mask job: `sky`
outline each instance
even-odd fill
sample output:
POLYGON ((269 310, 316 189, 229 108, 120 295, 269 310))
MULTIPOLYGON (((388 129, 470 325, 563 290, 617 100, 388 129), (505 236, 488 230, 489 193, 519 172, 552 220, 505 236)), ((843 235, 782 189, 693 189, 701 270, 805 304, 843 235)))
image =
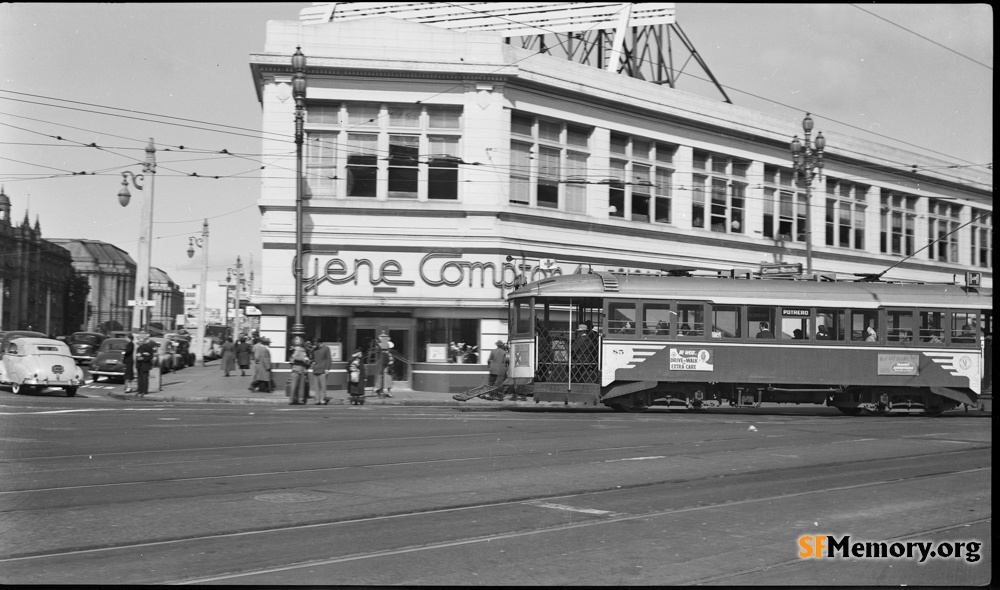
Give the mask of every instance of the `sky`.
MULTIPOLYGON (((133 203, 123 208, 118 202, 122 169, 139 173, 151 137, 158 149, 151 262, 184 288, 200 281, 202 250, 188 259, 189 237, 200 235, 203 219, 209 219, 209 281, 223 281, 239 255, 247 272, 253 267, 259 280, 261 214, 257 207, 261 165, 276 165, 295 173, 294 144, 286 161, 260 161, 261 113, 249 67, 249 54, 263 51, 267 20, 298 20, 298 12, 311 3, 60 4, 14 2, 0 7, 0 182, 11 201, 13 221, 39 221, 43 238, 82 238, 110 242, 137 258, 141 202, 146 192, 130 187, 133 203)), ((810 111, 818 131, 842 133, 931 156, 992 174, 993 12, 986 4, 677 4, 677 22, 734 103, 797 123, 810 111)), ((721 98, 698 67, 689 62, 677 86, 681 90, 721 98)))

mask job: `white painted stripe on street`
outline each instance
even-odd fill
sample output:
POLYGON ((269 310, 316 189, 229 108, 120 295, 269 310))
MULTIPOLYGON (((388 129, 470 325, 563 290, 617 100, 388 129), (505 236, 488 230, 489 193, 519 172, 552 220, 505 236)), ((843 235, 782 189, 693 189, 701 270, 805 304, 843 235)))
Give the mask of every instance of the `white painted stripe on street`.
POLYGON ((0 415, 12 415, 10 416, 23 415, 54 414, 80 413, 93 412, 124 411, 163 411, 168 408, 91 408, 89 409, 48 410, 44 411, 24 412, 0 412, 0 415))
POLYGON ((614 513, 610 511, 599 510, 595 509, 577 508, 569 506, 544 502, 527 502, 527 504, 540 507, 545 508, 590 514, 603 516, 606 515, 613 515, 614 513))
POLYGON ((609 462, 632 461, 637 461, 657 459, 664 459, 666 456, 646 456, 644 457, 640 457, 626 458, 606 460, 603 462, 609 462))
POLYGON ((832 445, 833 444, 853 443, 858 442, 866 442, 875 440, 877 439, 871 438, 866 438, 864 439, 856 439, 841 441, 833 441, 832 445))

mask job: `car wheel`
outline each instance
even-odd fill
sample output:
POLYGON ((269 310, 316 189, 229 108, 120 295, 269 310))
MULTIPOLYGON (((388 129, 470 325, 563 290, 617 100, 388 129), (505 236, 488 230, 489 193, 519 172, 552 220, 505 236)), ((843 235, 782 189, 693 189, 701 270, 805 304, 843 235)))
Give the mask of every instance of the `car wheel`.
POLYGON ((92 375, 93 379, 93 382, 96 383, 100 381, 101 377, 98 375, 92 375))
POLYGON ((67 387, 66 386, 65 391, 68 397, 72 397, 76 395, 78 387, 67 387))
POLYGON ((16 383, 12 383, 11 385, 13 394, 27 394, 32 392, 32 386, 30 385, 16 383))

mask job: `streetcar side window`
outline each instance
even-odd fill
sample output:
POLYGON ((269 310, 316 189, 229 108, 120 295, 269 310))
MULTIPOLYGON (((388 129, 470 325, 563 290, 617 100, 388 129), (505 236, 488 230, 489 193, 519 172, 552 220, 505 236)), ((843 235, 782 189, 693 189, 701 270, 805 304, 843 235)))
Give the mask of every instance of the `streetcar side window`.
POLYGON ((644 302, 643 307, 643 334, 646 336, 669 337, 671 334, 672 318, 676 316, 676 311, 672 310, 673 304, 671 303, 655 302, 657 303, 644 302))
POLYGON ((879 342, 881 337, 878 320, 879 314, 878 310, 852 310, 851 317, 852 341, 859 342, 879 342))
POLYGON ((719 339, 740 338, 742 325, 741 318, 741 307, 735 306, 718 305, 712 307, 712 328, 711 337, 714 339, 719 339))
POLYGON ((978 343, 977 327, 978 323, 979 312, 952 311, 951 334, 951 342, 954 344, 973 344, 978 343))
POLYGON ((608 334, 634 335, 636 331, 636 304, 633 302, 611 302, 608 304, 607 323, 608 334))
POLYGON ((816 331, 815 340, 845 341, 847 328, 846 311, 843 309, 817 308, 816 331))
POLYGON ((689 338, 704 338, 705 318, 705 305, 702 303, 681 303, 677 305, 678 317, 678 327, 677 336, 689 338))
POLYGON ((808 340, 812 339, 810 324, 812 314, 810 308, 799 308, 783 307, 781 311, 781 338, 784 340, 808 340))
POLYGON ((775 313, 775 308, 769 307, 759 307, 753 306, 748 308, 748 318, 749 326, 748 335, 753 334, 756 339, 774 339, 775 313))
POLYGON ((926 343, 944 343, 946 338, 945 332, 946 318, 946 312, 940 311, 920 311, 920 341, 926 343))
POLYGON ((887 311, 887 323, 886 330, 888 343, 912 343, 914 331, 914 315, 912 310, 895 310, 891 309, 887 311))

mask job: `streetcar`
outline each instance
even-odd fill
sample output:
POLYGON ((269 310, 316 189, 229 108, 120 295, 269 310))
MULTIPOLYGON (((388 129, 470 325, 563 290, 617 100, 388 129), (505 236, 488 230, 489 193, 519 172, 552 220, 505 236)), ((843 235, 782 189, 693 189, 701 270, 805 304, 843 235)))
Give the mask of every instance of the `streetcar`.
POLYGON ((699 409, 717 406, 758 407, 763 403, 825 404, 851 416, 905 412, 936 415, 964 404, 975 407, 984 389, 991 392, 992 290, 956 284, 757 278, 747 270, 709 276, 592 273, 554 276, 518 287, 509 296, 509 374, 518 390, 536 400, 605 405, 617 411, 639 412, 655 405, 699 409))

